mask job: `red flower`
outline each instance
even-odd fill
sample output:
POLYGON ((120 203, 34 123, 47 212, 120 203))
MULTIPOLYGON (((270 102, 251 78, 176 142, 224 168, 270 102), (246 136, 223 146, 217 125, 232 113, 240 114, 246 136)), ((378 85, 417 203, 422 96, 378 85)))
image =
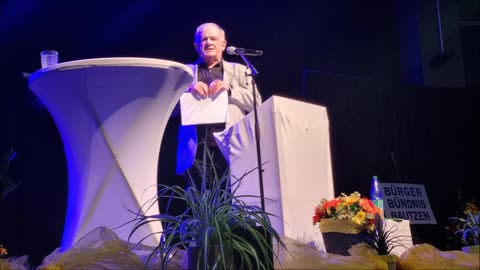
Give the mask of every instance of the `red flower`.
POLYGON ((318 206, 314 208, 315 212, 315 213, 312 219, 313 219, 313 224, 314 224, 318 223, 323 215, 323 213, 319 208, 318 206))
POLYGON ((322 208, 326 211, 332 208, 332 206, 335 210, 336 209, 338 204, 341 202, 339 199, 334 199, 330 201, 327 201, 327 202, 323 204, 322 208))

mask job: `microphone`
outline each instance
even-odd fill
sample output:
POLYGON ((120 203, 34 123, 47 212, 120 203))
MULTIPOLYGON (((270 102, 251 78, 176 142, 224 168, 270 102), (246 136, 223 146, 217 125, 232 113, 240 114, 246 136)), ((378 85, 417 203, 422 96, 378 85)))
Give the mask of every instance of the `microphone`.
POLYGON ((227 46, 226 52, 231 55, 235 55, 242 54, 250 56, 259 56, 263 55, 263 51, 259 50, 247 49, 241 48, 237 48, 233 46, 229 46, 228 48, 227 46))

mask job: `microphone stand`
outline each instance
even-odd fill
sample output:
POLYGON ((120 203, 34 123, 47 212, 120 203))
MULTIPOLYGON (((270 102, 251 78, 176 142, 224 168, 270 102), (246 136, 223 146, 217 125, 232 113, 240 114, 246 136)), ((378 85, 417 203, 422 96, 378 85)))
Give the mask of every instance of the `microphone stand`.
POLYGON ((260 140, 260 136, 258 118, 257 106, 256 97, 256 85, 255 78, 258 74, 258 72, 252 64, 248 60, 245 56, 243 52, 239 51, 237 52, 246 64, 247 67, 251 70, 251 74, 246 76, 251 76, 253 96, 254 124, 254 131, 256 143, 256 148, 258 167, 258 173, 260 194, 261 204, 261 208, 264 212, 265 210, 264 188, 263 179, 263 170, 261 157, 260 140))

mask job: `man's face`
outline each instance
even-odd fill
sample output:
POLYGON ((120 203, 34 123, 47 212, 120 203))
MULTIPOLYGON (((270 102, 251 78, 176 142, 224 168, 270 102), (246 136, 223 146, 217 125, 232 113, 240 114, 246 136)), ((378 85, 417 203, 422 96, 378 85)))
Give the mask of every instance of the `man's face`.
POLYGON ((213 25, 206 25, 202 30, 200 34, 196 36, 196 39, 194 43, 195 48, 200 57, 206 62, 220 61, 222 57, 222 54, 226 47, 226 42, 224 34, 222 31, 213 25))

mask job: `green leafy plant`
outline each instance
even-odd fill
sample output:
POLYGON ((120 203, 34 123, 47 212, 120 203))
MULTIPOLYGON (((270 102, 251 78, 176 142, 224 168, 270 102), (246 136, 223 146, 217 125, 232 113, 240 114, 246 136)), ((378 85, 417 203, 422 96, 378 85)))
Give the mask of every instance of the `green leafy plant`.
POLYGON ((464 212, 463 211, 464 216, 460 217, 451 217, 450 220, 454 221, 456 225, 457 230, 456 230, 455 234, 460 234, 463 244, 468 245, 480 245, 479 235, 480 217, 480 213, 476 205, 472 202, 473 203, 467 203, 464 212))
POLYGON ((235 192, 242 183, 242 179, 255 169, 238 178, 229 175, 229 169, 219 176, 214 166, 209 166, 213 161, 213 155, 206 146, 203 152, 203 162, 195 162, 201 173, 201 181, 196 184, 190 172, 188 172, 189 185, 186 189, 177 185, 173 186, 160 185, 159 191, 156 197, 144 207, 156 207, 158 200, 164 198, 168 200, 166 213, 162 213, 158 215, 146 215, 138 214, 130 237, 141 227, 151 222, 163 222, 163 228, 159 244, 150 256, 149 261, 155 256, 159 256, 162 267, 166 268, 169 261, 180 249, 185 249, 192 254, 199 254, 194 263, 196 269, 231 269, 235 267, 242 269, 273 269, 273 261, 269 258, 271 253, 277 256, 272 247, 272 238, 278 245, 278 249, 286 247, 280 236, 273 227, 270 221, 271 215, 257 206, 248 205, 242 200, 246 197, 259 197, 257 196, 236 195, 235 192), (181 200, 187 207, 182 213, 175 215, 168 214, 173 200, 181 200), (209 173, 213 173, 213 183, 206 179, 209 173))

